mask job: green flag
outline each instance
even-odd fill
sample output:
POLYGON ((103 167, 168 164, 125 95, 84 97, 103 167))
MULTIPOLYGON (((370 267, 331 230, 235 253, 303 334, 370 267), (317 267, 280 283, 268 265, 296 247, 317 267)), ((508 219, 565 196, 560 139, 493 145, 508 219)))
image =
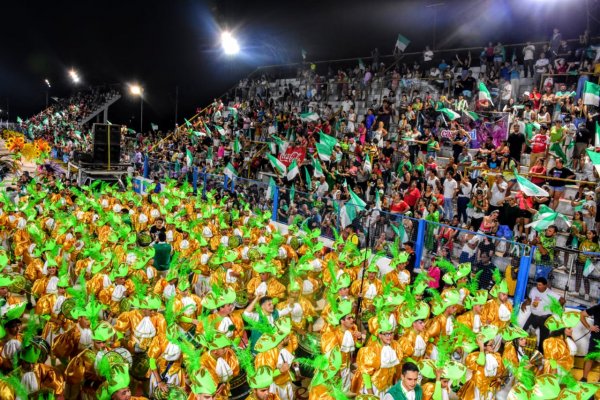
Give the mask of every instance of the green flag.
POLYGON ((225 135, 225 131, 223 127, 216 125, 215 127, 217 131, 218 131, 221 136, 224 136, 225 135))
POLYGON ((452 121, 460 117, 460 114, 450 109, 444 108, 437 110, 442 113, 446 116, 452 121))
POLYGON ((465 115, 472 120, 475 121, 479 120, 479 115, 477 113, 470 111, 464 111, 465 115))
POLYGON ((294 179, 299 173, 299 168, 295 159, 294 159, 290 165, 289 164, 287 175, 287 179, 290 181, 294 179))
POLYGON ((324 133, 325 132, 320 131, 319 133, 320 143, 321 143, 328 146, 332 148, 338 143, 338 140, 334 137, 324 133))
POLYGON ((549 196, 548 192, 536 185, 524 177, 519 175, 516 169, 513 169, 518 184, 522 192, 529 196, 549 196))
POLYGON ((266 195, 267 199, 272 200, 277 186, 275 180, 271 177, 269 181, 269 187, 268 187, 266 195))
POLYGON ((395 46, 395 48, 402 52, 405 50, 410 43, 410 40, 409 40, 405 37, 403 35, 399 34, 396 41, 395 46))
POLYGON ((365 209, 366 203, 357 195, 353 192, 351 188, 348 188, 350 195, 350 201, 346 202, 342 209, 340 213, 340 221, 343 228, 351 224, 356 218, 359 213, 365 209))
POLYGON ((237 176, 237 172, 233 165, 230 163, 229 162, 225 168, 224 167, 223 173, 230 178, 237 176))
POLYGON ((191 127, 192 126, 191 122, 186 119, 183 120, 185 120, 185 124, 187 127, 191 127))
POLYGON ((583 103, 587 105, 591 105, 600 106, 600 85, 592 82, 587 81, 585 84, 582 99, 583 97, 583 103))
POLYGON ((328 161, 332 158, 331 157, 333 151, 333 147, 331 147, 325 144, 317 143, 316 142, 315 146, 319 156, 323 161, 328 161))
POLYGON ((186 162, 188 167, 191 167, 193 164, 194 157, 192 153, 189 148, 187 149, 186 150, 186 162))
POLYGON ((318 158, 313 157, 313 164, 314 170, 313 175, 317 178, 323 177, 325 176, 323 172, 321 164, 318 158))
POLYGON ((596 148, 600 147, 600 125, 597 121, 596 123, 595 126, 595 138, 594 145, 596 148))
POLYGON ((271 154, 267 154, 267 158, 268 158, 275 172, 279 175, 285 175, 286 173, 286 168, 284 164, 279 160, 271 154))
POLYGON ((240 144, 238 138, 236 137, 234 142, 233 145, 233 150, 235 154, 239 154, 241 150, 240 144))
POLYGON ((295 186, 293 183, 290 190, 290 202, 293 202, 295 197, 295 191, 296 193, 295 186))
POLYGON ((310 175, 307 168, 304 168, 305 172, 305 179, 308 192, 312 190, 312 187, 310 175))
POLYGON ((493 106, 492 98, 490 93, 487 88, 483 82, 479 82, 479 99, 480 101, 484 100, 489 101, 493 106))

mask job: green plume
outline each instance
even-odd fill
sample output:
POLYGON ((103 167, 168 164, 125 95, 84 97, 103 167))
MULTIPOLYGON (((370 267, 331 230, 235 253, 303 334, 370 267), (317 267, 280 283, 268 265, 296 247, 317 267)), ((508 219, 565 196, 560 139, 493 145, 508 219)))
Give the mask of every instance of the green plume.
POLYGON ((563 306, 561 304, 558 299, 555 298, 551 296, 547 297, 549 298, 550 303, 548 306, 544 307, 544 309, 550 311, 551 314, 555 314, 558 318, 561 318, 564 312, 563 306))
POLYGON ((586 360, 600 360, 600 340, 596 339, 594 339, 595 343, 594 351, 587 354, 585 357, 586 360))

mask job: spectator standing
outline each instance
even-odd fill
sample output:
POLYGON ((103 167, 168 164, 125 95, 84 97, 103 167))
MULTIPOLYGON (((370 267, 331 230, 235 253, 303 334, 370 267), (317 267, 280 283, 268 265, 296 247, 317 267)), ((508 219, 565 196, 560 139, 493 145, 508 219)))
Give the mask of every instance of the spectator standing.
POLYGON ((509 147, 510 156, 515 160, 520 163, 522 153, 525 151, 526 145, 526 141, 525 136, 520 130, 519 124, 515 123, 512 130, 507 139, 509 147))
POLYGON ((542 345, 544 341, 549 335, 549 331, 545 324, 546 320, 553 314, 549 310, 552 303, 551 298, 558 300, 562 303, 564 303, 564 299, 548 288, 548 283, 547 279, 543 277, 536 278, 536 286, 531 289, 529 293, 529 296, 521 306, 521 310, 525 311, 527 306, 531 305, 531 313, 524 325, 525 331, 531 327, 539 330, 538 350, 543 351, 542 345))
POLYGON ((426 46, 424 51, 423 52, 423 71, 429 71, 432 66, 433 66, 433 62, 434 53, 430 48, 429 46, 426 46))
POLYGON ((522 49, 522 53, 524 58, 524 77, 527 78, 528 76, 533 79, 534 74, 534 70, 533 66, 534 64, 534 60, 535 46, 531 42, 527 42, 526 46, 522 49))
POLYGON ((548 68, 550 64, 550 60, 546 57, 545 53, 541 53, 539 59, 535 62, 534 69, 535 72, 534 77, 534 88, 536 88, 539 84, 541 80, 542 75, 548 72, 548 68))
POLYGON ((450 171, 446 173, 446 178, 443 184, 444 206, 444 218, 452 221, 453 215, 453 202, 454 198, 458 192, 458 185, 457 181, 453 179, 453 175, 450 171))

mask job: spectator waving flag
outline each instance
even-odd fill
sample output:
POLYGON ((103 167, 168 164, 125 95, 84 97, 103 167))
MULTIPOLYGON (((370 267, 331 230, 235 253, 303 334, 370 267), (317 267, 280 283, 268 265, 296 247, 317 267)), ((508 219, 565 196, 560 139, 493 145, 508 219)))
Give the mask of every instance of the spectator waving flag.
POLYGON ((320 143, 316 143, 316 149, 318 153, 320 158, 324 161, 328 161, 332 158, 331 157, 333 151, 333 148, 325 144, 320 143))
POLYGON ((269 181, 269 187, 268 187, 266 195, 267 199, 272 200, 277 186, 275 180, 271 177, 269 181))
POLYGON ((305 177, 307 190, 310 191, 312 190, 312 185, 310 175, 307 168, 304 168, 305 172, 305 177))
POLYGON ((286 173, 286 167, 282 162, 272 155, 268 153, 267 157, 269 160, 275 172, 279 175, 285 175, 286 173))
POLYGON ((350 200, 343 206, 341 210, 340 221, 343 228, 344 228, 351 224, 360 212, 365 210, 366 204, 360 197, 353 192, 351 188, 348 188, 350 195, 350 200))
POLYGON ((529 196, 549 196, 548 192, 536 185, 527 179, 519 175, 516 169, 514 169, 514 173, 518 184, 522 192, 529 196))
POLYGON ((489 101, 493 106, 493 103, 491 95, 487 88, 483 82, 479 82, 479 101, 489 101))
POLYGON ((586 150, 586 151, 591 162, 594 166, 595 167, 597 172, 600 174, 600 153, 596 152, 592 149, 591 148, 586 150))
POLYGON ((587 105, 591 105, 600 106, 600 85, 587 81, 585 84, 583 94, 583 103, 587 105))
POLYGON ((239 154, 241 150, 241 147, 238 138, 236 137, 234 142, 233 145, 233 150, 235 154, 239 154))
POLYGON ((320 161, 316 158, 313 157, 313 163, 314 171, 313 173, 316 178, 324 177, 326 175, 324 175, 320 161))
POLYGON ((465 115, 470 119, 473 121, 475 121, 479 120, 479 115, 477 113, 470 111, 464 111, 465 115))
POLYGON ((399 34, 396 41, 395 46, 395 48, 402 52, 407 48, 410 43, 410 40, 409 40, 401 34, 399 34))
POLYGON ((223 173, 231 179, 236 176, 237 176, 237 172, 233 165, 230 163, 229 162, 225 168, 224 167, 223 173))
POLYGON ((157 131, 158 129, 158 125, 153 123, 151 123, 151 128, 153 131, 157 131))
POLYGON ((299 168, 295 159, 294 159, 290 165, 289 165, 287 173, 287 179, 290 181, 294 179, 299 173, 299 168))
POLYGON ((563 224, 567 227, 571 225, 567 217, 564 215, 555 211, 549 207, 544 205, 541 205, 538 212, 535 215, 533 219, 535 220, 531 223, 526 225, 526 227, 532 228, 539 232, 543 231, 551 225, 558 225, 560 222, 561 228, 563 224))

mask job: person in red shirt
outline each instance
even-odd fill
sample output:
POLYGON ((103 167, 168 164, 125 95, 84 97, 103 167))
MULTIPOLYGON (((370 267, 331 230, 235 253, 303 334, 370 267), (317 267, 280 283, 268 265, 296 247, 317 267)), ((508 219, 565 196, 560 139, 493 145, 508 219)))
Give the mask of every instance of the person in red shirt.
POLYGON ((530 100, 533 102, 533 109, 535 110, 539 110, 540 106, 541 98, 542 97, 538 90, 536 86, 534 86, 532 91, 529 96, 530 100))
POLYGON ((392 203, 390 207, 390 212, 394 214, 403 214, 410 209, 409 205, 402 199, 401 195, 397 193, 393 197, 392 203))
POLYGON ((531 142, 531 148, 530 165, 535 165, 537 159, 546 157, 548 148, 550 142, 550 138, 547 133, 548 127, 543 123, 540 128, 540 132, 532 137, 531 142))
POLYGON ((417 187, 417 182, 413 180, 404 195, 404 201, 409 205, 411 209, 414 208, 417 203, 417 202, 421 197, 421 193, 419 189, 417 187))

